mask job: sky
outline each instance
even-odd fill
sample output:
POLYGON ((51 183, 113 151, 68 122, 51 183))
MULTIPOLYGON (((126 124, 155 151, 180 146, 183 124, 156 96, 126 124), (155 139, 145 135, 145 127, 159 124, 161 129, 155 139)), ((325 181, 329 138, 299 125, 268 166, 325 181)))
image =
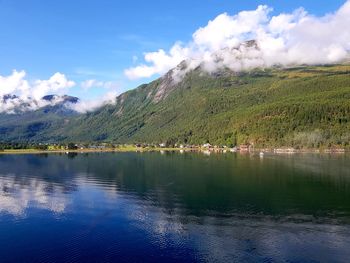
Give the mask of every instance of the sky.
MULTIPOLYGON (((343 0, 322 1, 300 0, 287 1, 258 1, 212 0, 190 1, 186 0, 168 1, 151 1, 72 0, 0 0, 0 95, 8 91, 21 92, 26 95, 40 96, 57 91, 76 96, 91 102, 95 99, 107 98, 157 78, 184 58, 203 57, 204 52, 200 51, 204 43, 206 51, 214 52, 212 38, 220 39, 220 35, 209 35, 210 41, 195 33, 207 26, 209 21, 215 21, 221 15, 222 24, 217 21, 218 27, 212 30, 220 31, 226 27, 238 13, 247 10, 261 10, 245 19, 242 23, 247 23, 260 15, 259 25, 270 21, 271 17, 283 14, 294 14, 290 22, 305 16, 322 18, 337 11, 347 1, 343 0), (164 52, 158 52, 161 48, 164 52)), ((235 36, 235 40, 241 39, 259 28, 253 27, 246 31, 235 36)), ((337 50, 328 51, 337 57, 341 56, 344 45, 337 43, 337 50)), ((227 47, 220 42, 215 49, 227 47)), ((224 40, 227 45, 227 33, 224 40)), ((232 42, 232 33, 228 39, 232 42)), ((341 43, 349 39, 344 37, 341 43)))

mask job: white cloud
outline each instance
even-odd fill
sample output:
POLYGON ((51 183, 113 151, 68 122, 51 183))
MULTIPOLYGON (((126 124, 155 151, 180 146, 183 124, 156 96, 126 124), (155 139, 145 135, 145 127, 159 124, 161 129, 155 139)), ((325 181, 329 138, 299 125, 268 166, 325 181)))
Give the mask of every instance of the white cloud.
POLYGON ((36 80, 32 83, 25 79, 26 75, 25 71, 18 71, 14 70, 11 75, 7 76, 0 76, 0 96, 6 95, 8 94, 17 95, 20 97, 31 97, 37 99, 41 99, 45 95, 53 93, 54 94, 62 94, 75 85, 73 81, 68 80, 65 75, 58 72, 56 73, 47 80, 36 80))
POLYGON ((86 91, 92 88, 98 88, 113 89, 117 89, 119 88, 119 84, 117 82, 109 81, 99 81, 95 79, 88 79, 90 80, 83 81, 80 86, 86 91))
POLYGON ((176 43, 170 50, 167 54, 162 48, 156 52, 152 52, 146 53, 144 57, 145 61, 151 65, 142 64, 133 68, 125 70, 125 74, 128 78, 132 79, 136 79, 142 77, 150 77, 155 74, 163 74, 171 68, 175 67, 178 63, 187 58, 189 54, 189 49, 185 47, 182 47, 180 43, 176 43))
POLYGON ((94 99, 86 100, 79 100, 79 102, 75 104, 70 104, 69 107, 74 110, 80 113, 84 113, 89 112, 108 104, 115 104, 116 98, 120 93, 120 87, 119 83, 111 81, 99 81, 95 79, 88 79, 90 80, 83 81, 80 85, 83 90, 87 91, 93 88, 102 88, 106 90, 106 91, 103 95, 98 97, 94 99))
POLYGON ((87 100, 80 100, 78 103, 74 104, 69 104, 68 106, 72 109, 80 113, 84 113, 88 112, 93 111, 105 105, 109 104, 113 104, 116 102, 116 98, 119 93, 117 90, 112 90, 101 96, 95 99, 87 100))
POLYGON ((55 94, 62 95, 66 93, 68 89, 74 86, 75 86, 75 82, 73 81, 68 80, 65 75, 58 72, 51 77, 47 80, 36 80, 34 83, 32 90, 32 97, 36 99, 40 99, 44 96, 48 94, 55 94))
MULTIPOLYGON (((271 8, 262 4, 256 10, 248 11, 243 11, 235 15, 231 16, 226 13, 221 14, 211 21, 204 27, 200 28, 194 33, 190 42, 186 44, 175 43, 173 47, 167 52, 161 49, 156 52, 145 53, 144 57, 145 63, 125 70, 125 75, 131 79, 150 77, 156 74, 162 74, 179 64, 184 59, 187 63, 187 71, 199 66, 208 71, 213 71, 223 67, 227 67, 235 71, 247 70, 259 67, 270 67, 274 65, 290 66, 304 64, 324 64, 341 62, 349 58, 350 44, 350 0, 348 0, 339 10, 334 13, 319 17, 308 14, 302 7, 291 13, 284 13, 270 17, 271 8), (243 44, 249 40, 255 40, 256 45, 243 44)), ((184 74, 183 70, 175 70, 175 73, 184 74)))
MULTIPOLYGON (((62 95, 69 94, 70 89, 76 86, 75 82, 68 79, 64 74, 56 73, 46 80, 35 80, 31 82, 27 80, 25 71, 18 71, 14 70, 9 76, 0 76, 0 113, 12 113, 36 110, 44 106, 53 105, 63 102, 64 98, 62 95), (41 99, 46 95, 50 95, 52 94, 57 95, 50 100, 41 99), (5 98, 5 95, 11 95, 9 96, 5 98)), ((81 99, 76 103, 65 102, 65 106, 82 113, 85 112, 94 110, 97 108, 107 104, 114 103, 120 87, 118 83, 110 81, 105 82, 92 79, 81 82, 80 87, 87 92, 91 88, 101 88, 106 89, 105 94, 93 100, 87 100, 81 99)))
POLYGON ((18 71, 14 70, 9 76, 0 76, 0 112, 14 113, 16 111, 20 111, 35 110, 41 107, 52 104, 53 105, 62 101, 62 97, 58 96, 54 97, 52 101, 42 100, 42 97, 49 94, 64 95, 71 87, 76 86, 74 82, 67 79, 65 75, 58 72, 53 75, 47 80, 36 80, 32 82, 26 80, 26 71, 18 71), (12 95, 4 100, 3 98, 4 95, 12 95))
POLYGON ((193 41, 195 45, 195 48, 198 47, 203 50, 209 50, 214 51, 236 45, 243 41, 246 37, 255 32, 268 20, 267 16, 271 9, 266 6, 259 6, 255 11, 243 11, 234 16, 230 16, 226 13, 220 15, 208 23, 206 27, 198 29, 193 35, 193 41))
POLYGON ((24 79, 25 75, 26 75, 25 71, 19 71, 14 70, 11 75, 7 76, 1 76, 0 74, 0 96, 4 96, 3 95, 16 93, 18 92, 24 95, 30 94, 29 93, 31 88, 27 80, 24 79))
POLYGON ((90 79, 85 81, 84 80, 81 84, 81 87, 85 90, 89 90, 90 88, 97 87, 103 87, 104 83, 105 82, 94 80, 96 79, 90 79))

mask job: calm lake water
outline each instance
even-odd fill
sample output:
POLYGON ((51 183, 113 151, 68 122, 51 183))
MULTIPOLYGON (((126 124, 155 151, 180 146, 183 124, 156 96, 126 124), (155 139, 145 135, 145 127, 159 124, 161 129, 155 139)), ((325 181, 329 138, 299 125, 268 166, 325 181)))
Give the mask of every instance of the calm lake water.
POLYGON ((258 155, 222 154, 213 154, 209 156, 199 153, 91 153, 83 154, 0 155, 0 262, 220 262, 350 262, 350 157, 345 155, 265 155, 262 159, 258 155))

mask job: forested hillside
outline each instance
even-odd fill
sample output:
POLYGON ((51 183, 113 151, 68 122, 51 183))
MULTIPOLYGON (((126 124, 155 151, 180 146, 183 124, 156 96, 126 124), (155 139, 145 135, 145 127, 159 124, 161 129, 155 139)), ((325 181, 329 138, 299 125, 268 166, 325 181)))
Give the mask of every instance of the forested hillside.
POLYGON ((338 66, 304 67, 285 69, 257 70, 240 74, 224 71, 209 75, 197 70, 188 73, 182 81, 176 84, 171 81, 170 73, 162 78, 121 95, 118 99, 116 105, 109 105, 97 111, 80 117, 54 133, 57 139, 80 141, 97 140, 119 142, 158 142, 199 144, 204 142, 233 145, 243 143, 253 143, 260 146, 327 147, 335 145, 348 146, 350 139, 350 66, 342 65, 338 66))
MULTIPOLYGON (((255 70, 250 72, 236 73, 228 71, 222 71, 211 74, 204 73, 198 69, 187 73, 181 81, 176 83, 172 80, 171 72, 149 84, 138 87, 119 96, 115 105, 107 105, 94 112, 62 119, 37 131, 29 137, 19 134, 3 132, 1 136, 14 140, 19 138, 34 141, 48 141, 52 142, 65 141, 83 142, 100 141, 119 143, 157 143, 161 142, 199 144, 206 142, 214 144, 234 145, 244 143, 252 143, 261 147, 291 146, 296 147, 314 147, 349 146, 350 137, 350 65, 345 65, 302 67, 286 69, 255 70)), ((2 130, 7 125, 2 122, 2 130)))

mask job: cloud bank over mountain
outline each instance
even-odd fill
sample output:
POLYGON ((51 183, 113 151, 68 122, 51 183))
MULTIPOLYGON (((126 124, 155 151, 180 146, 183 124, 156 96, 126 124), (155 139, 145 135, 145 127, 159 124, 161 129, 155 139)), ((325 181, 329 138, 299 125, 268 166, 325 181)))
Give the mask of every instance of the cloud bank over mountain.
POLYGON ((58 72, 53 75, 47 80, 36 80, 31 83, 25 79, 26 75, 26 71, 18 71, 14 70, 11 75, 7 76, 0 76, 0 96, 11 94, 15 94, 21 97, 31 97, 35 99, 41 99, 45 95, 50 93, 61 94, 65 93, 68 89, 76 85, 75 81, 68 80, 65 75, 58 72))
MULTIPOLYGON (((232 16, 226 13, 221 14, 194 32, 191 42, 187 43, 176 42, 168 52, 162 49, 155 52, 144 53, 144 63, 137 66, 126 69, 124 73, 130 79, 150 77, 156 74, 163 74, 185 60, 187 65, 185 69, 190 70, 199 66, 204 70, 211 72, 226 67, 234 71, 238 71, 275 66, 284 66, 324 64, 338 63, 349 59, 350 43, 350 0, 348 0, 336 12, 319 17, 315 16, 300 8, 291 13, 282 13, 278 15, 271 16, 272 8, 265 5, 258 6, 256 10, 240 12, 232 16)), ((183 69, 176 71, 178 78, 187 71, 183 69)))
POLYGON ((114 103, 115 99, 118 94, 115 88, 117 88, 113 82, 103 82, 95 80, 88 80, 81 83, 80 86, 82 89, 87 90, 93 87, 102 88, 106 89, 107 92, 103 95, 95 99, 87 100, 78 100, 73 102, 66 99, 64 95, 69 93, 70 89, 75 87, 78 85, 74 81, 70 80, 63 74, 58 72, 54 74, 47 80, 40 80, 28 81, 25 71, 18 71, 14 70, 9 76, 0 76, 0 113, 10 113, 10 114, 28 111, 32 111, 47 106, 53 106, 60 103, 66 107, 81 113, 95 110, 97 108, 109 103, 114 103), (47 95, 51 95, 51 94, 55 95, 49 100, 44 98, 47 95))
MULTIPOLYGON (((221 14, 193 33, 191 41, 187 43, 177 42, 167 51, 162 49, 144 54, 144 62, 124 71, 127 78, 132 79, 148 78, 159 74, 163 74, 174 68, 172 76, 174 80, 181 80, 182 76, 187 72, 200 66, 204 71, 211 72, 224 68, 228 68, 234 71, 238 71, 275 66, 280 66, 284 67, 301 65, 329 64, 350 61, 350 0, 347 0, 336 12, 320 16, 315 16, 300 8, 290 13, 283 13, 276 15, 272 15, 272 8, 265 5, 258 6, 255 10, 243 11, 233 15, 226 13, 221 14)), ((62 95, 69 94, 72 89, 77 88, 84 92, 102 95, 94 99, 80 100, 76 103, 66 103, 65 105, 80 113, 94 110, 106 104, 113 103, 120 92, 119 87, 114 82, 88 79, 79 83, 69 79, 64 74, 57 72, 47 79, 29 81, 25 71, 18 71, 14 70, 9 76, 0 76, 0 113, 14 113, 20 111, 35 110, 45 106, 62 103, 62 95), (57 95, 54 100, 42 100, 43 96, 53 94, 57 95), (90 89, 104 89, 95 93, 90 89)), ((134 58, 134 64, 138 61, 134 58)))

